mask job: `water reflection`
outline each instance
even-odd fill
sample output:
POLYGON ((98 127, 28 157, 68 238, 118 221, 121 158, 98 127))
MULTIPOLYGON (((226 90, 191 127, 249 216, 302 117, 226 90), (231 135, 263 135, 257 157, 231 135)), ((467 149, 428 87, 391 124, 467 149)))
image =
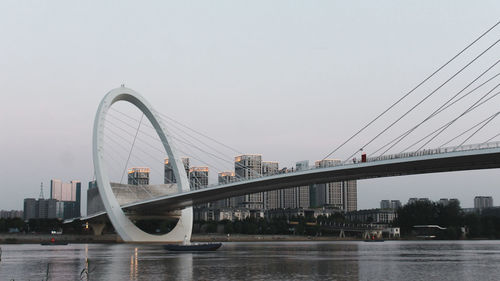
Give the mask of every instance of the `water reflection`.
POLYGON ((166 252, 160 245, 98 244, 45 247, 37 245, 2 245, 3 253, 0 265, 0 280, 41 280, 45 278, 47 266, 49 267, 49 280, 80 280, 80 273, 87 271, 90 280, 274 280, 420 280, 430 279, 451 280, 494 280, 500 273, 500 269, 495 266, 500 260, 500 243, 495 241, 465 241, 449 242, 431 241, 421 242, 392 241, 383 243, 343 242, 225 243, 221 249, 215 252, 201 253, 176 253, 166 252))

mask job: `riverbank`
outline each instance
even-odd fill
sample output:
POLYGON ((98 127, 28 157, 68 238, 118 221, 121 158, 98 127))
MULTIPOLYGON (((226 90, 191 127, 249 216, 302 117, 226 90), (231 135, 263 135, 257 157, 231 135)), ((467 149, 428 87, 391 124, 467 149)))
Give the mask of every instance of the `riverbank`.
POLYGON ((57 241, 65 241, 71 243, 122 243, 123 241, 115 234, 108 234, 99 236, 87 235, 81 235, 65 234, 61 235, 41 234, 25 234, 18 233, 14 234, 0 234, 0 244, 37 244, 49 241, 53 238, 57 241))
MULTIPOLYGON (((191 241, 194 242, 277 242, 281 241, 285 242, 298 241, 362 241, 365 240, 358 237, 347 237, 341 238, 337 236, 309 236, 287 235, 268 235, 222 234, 193 234, 191 241)), ((119 236, 115 234, 107 234, 99 236, 87 235, 61 234, 63 235, 37 234, 0 234, 0 244, 37 244, 49 241, 54 238, 58 241, 64 241, 75 244, 76 243, 84 243, 88 244, 99 243, 124 243, 119 236)), ((423 240, 413 237, 405 237, 392 239, 385 238, 385 240, 423 240)), ((466 239, 469 240, 492 240, 485 238, 479 239, 466 239)))
MULTIPOLYGON (((351 237, 341 238, 333 236, 322 236, 318 237, 314 236, 277 235, 256 235, 234 234, 229 235, 225 234, 193 234, 191 241, 194 242, 254 242, 277 241, 355 241, 361 239, 351 237)), ((37 244, 49 241, 54 238, 58 241, 65 241, 71 243, 124 243, 119 236, 115 234, 107 234, 99 236, 85 235, 61 234, 63 235, 37 234, 0 234, 0 244, 37 244)))
POLYGON ((192 234, 192 242, 253 242, 276 241, 352 241, 363 240, 358 238, 352 237, 347 237, 341 238, 337 236, 309 236, 287 235, 256 235, 234 234, 229 235, 225 234, 192 234))

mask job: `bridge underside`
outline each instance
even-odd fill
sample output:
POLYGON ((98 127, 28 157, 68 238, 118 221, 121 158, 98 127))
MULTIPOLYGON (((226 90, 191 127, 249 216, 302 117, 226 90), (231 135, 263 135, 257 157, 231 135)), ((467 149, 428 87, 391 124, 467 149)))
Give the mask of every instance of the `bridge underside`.
POLYGON ((317 169, 278 175, 241 182, 237 182, 179 194, 166 196, 142 202, 123 206, 126 210, 147 214, 151 209, 157 212, 161 210, 166 211, 218 200, 230 197, 239 196, 252 193, 308 185, 320 183, 398 176, 471 170, 500 168, 500 148, 468 152, 455 152, 444 155, 433 155, 421 156, 403 159, 394 159, 317 169))

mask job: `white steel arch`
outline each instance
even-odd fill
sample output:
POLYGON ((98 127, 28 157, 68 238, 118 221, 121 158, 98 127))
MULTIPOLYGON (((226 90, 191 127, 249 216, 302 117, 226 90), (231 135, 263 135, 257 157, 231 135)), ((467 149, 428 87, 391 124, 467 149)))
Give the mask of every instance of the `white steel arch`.
POLYGON ((121 87, 112 90, 105 95, 100 104, 95 117, 93 132, 93 154, 94 168, 98 189, 108 216, 116 231, 125 242, 181 242, 185 240, 190 241, 191 237, 193 221, 193 214, 192 207, 188 207, 182 210, 180 218, 173 230, 166 234, 162 235, 155 235, 144 232, 136 226, 127 218, 113 193, 107 173, 103 168, 103 158, 104 126, 106 114, 113 104, 118 101, 126 101, 136 106, 149 120, 155 129, 159 137, 162 142, 169 159, 175 159, 172 162, 172 168, 176 179, 179 192, 185 192, 190 190, 188 180, 182 162, 170 145, 172 143, 170 137, 165 133, 166 129, 159 116, 149 103, 139 94, 133 90, 125 87, 121 87))

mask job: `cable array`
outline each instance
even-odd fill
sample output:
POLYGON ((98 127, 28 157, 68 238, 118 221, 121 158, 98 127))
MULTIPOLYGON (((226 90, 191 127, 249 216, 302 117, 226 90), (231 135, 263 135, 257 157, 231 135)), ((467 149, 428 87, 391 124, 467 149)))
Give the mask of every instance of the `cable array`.
MULTIPOLYGON (((497 45, 500 39, 494 39, 478 52, 472 48, 479 48, 477 44, 487 39, 491 33, 500 23, 497 22, 412 88, 325 156, 323 160, 338 152, 367 130, 372 127, 390 112, 396 115, 372 135, 344 160, 344 164, 361 151, 366 152, 368 148, 372 149, 371 157, 380 157, 393 152, 404 153, 416 147, 416 151, 455 144, 457 148, 477 137, 496 121, 500 112, 498 107, 493 106, 494 112, 486 112, 485 105, 499 104, 495 98, 499 95, 500 77, 498 49, 497 45), (461 124, 460 131, 451 138, 446 136, 452 126, 456 125, 466 117, 478 112, 489 115, 471 126, 461 124), (444 101, 433 102, 423 118, 408 119, 416 110, 420 110, 438 96, 444 101), (416 102, 409 105, 407 109, 393 113, 410 96, 416 97, 416 102), (401 133, 394 132, 403 119, 411 125, 405 125, 401 133), (375 147, 383 136, 393 136, 389 140, 375 147), (490 60, 487 56, 494 56, 493 64, 490 60), (439 142, 441 137, 446 137, 446 141, 439 142)), ((165 145, 156 133, 155 129, 143 114, 134 117, 130 111, 113 106, 106 114, 104 139, 106 162, 107 166, 114 176, 113 181, 123 183, 125 175, 130 168, 136 166, 146 167, 151 170, 157 183, 175 183, 173 179, 166 176, 167 171, 165 145)), ((235 154, 242 155, 241 151, 187 125, 164 113, 158 113, 161 122, 166 128, 166 133, 171 141, 170 147, 190 160, 189 167, 206 167, 213 184, 215 173, 244 169, 251 178, 262 177, 261 171, 250 166, 246 166, 235 161, 235 154)), ((208 185, 201 178, 191 175, 190 180, 193 185, 200 186, 208 185)), ((483 144, 493 140, 500 136, 498 133, 482 141, 483 144)), ((235 173, 233 180, 237 181, 246 179, 235 173)), ((128 180, 137 185, 139 180, 129 176, 128 180)), ((152 197, 148 190, 144 190, 152 197)))
MULTIPOLYGON (((408 146, 405 150, 395 151, 398 146, 405 145, 403 141, 412 135, 417 136, 415 132, 431 128, 430 120, 439 115, 441 120, 445 119, 443 112, 450 114, 451 110, 458 111, 467 101, 467 97, 479 93, 491 82, 497 82, 500 75, 498 71, 498 41, 498 34, 492 34, 500 23, 499 21, 478 36, 448 60, 401 97, 391 104, 375 117, 326 155, 323 160, 331 156, 347 145, 356 145, 353 139, 358 138, 370 128, 374 128, 375 123, 382 127, 379 131, 367 136, 368 141, 364 142, 344 160, 344 164, 360 152, 367 152, 369 147, 372 151, 368 156, 375 157, 383 156, 388 153, 403 153, 415 145, 408 146), (394 132, 395 126, 405 119, 410 123, 415 120, 408 120, 411 114, 417 110, 426 111, 425 105, 432 99, 445 98, 444 102, 435 107, 425 118, 401 133, 394 132), (450 97, 446 98, 450 91, 449 88, 458 86, 469 75, 479 69, 479 73, 464 86, 450 97), (403 106, 403 102, 411 96, 424 95, 399 114, 396 109, 403 106), (384 136, 390 136, 390 134, 398 136, 373 149, 374 142, 384 136), (396 115, 392 121, 388 121, 385 125, 379 122, 390 112, 396 115), (461 62, 469 56, 473 57, 456 70, 452 70, 461 62), (484 69, 483 65, 490 59, 488 56, 495 58, 493 63, 484 69), (487 74, 496 70, 498 72, 486 79, 487 74), (438 86, 431 90, 424 90, 437 83, 438 86), (481 49, 481 45, 487 45, 481 49)), ((416 151, 423 149, 434 143, 436 139, 453 124, 474 109, 488 101, 492 100, 494 96, 487 97, 493 90, 473 104, 464 112, 455 117, 426 138, 423 144, 416 151)))

